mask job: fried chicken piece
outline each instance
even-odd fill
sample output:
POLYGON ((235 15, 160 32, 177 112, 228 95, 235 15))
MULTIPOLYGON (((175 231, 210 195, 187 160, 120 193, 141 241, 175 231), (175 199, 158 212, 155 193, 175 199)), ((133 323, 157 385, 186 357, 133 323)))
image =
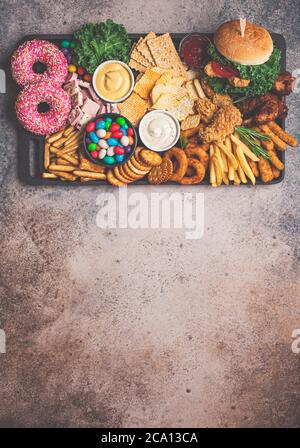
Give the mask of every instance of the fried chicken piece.
POLYGON ((237 87, 241 88, 246 87, 250 84, 251 80, 243 79, 242 79, 238 77, 231 77, 230 79, 229 77, 229 82, 233 87, 237 87))
POLYGON ((199 130, 199 135, 203 143, 207 143, 215 141, 223 141, 226 136, 234 132, 234 128, 242 124, 242 117, 240 111, 236 107, 232 105, 228 105, 223 108, 219 109, 215 114, 211 123, 203 130, 199 130))
MULTIPOLYGON (((264 94, 264 95, 251 98, 243 102, 238 104, 237 106, 245 119, 252 118, 252 123, 263 124, 273 120, 278 117, 280 104, 278 97, 275 94, 269 93, 264 94)), ((284 113, 284 109, 282 105, 282 113, 284 113)))
POLYGON ((213 104, 215 104, 218 108, 227 106, 228 105, 232 104, 232 100, 230 96, 226 94, 216 94, 218 93, 214 94, 211 100, 212 100, 213 104))
POLYGON ((198 112, 200 115, 200 117, 203 122, 208 123, 212 120, 213 116, 217 109, 217 107, 210 99, 206 98, 199 98, 197 102, 196 103, 196 108, 198 112))
POLYGON ((291 74, 291 73, 286 71, 286 72, 281 73, 275 81, 273 87, 273 92, 277 94, 282 96, 284 95, 288 95, 292 92, 293 86, 295 79, 291 74))
POLYGON ((278 118, 279 118, 283 119, 287 117, 288 112, 288 108, 285 103, 285 99, 283 96, 279 101, 279 107, 278 118))
POLYGON ((275 95, 271 93, 267 93, 259 98, 259 111, 256 115, 255 117, 255 121, 259 124, 264 124, 270 121, 274 121, 277 117, 279 112, 279 101, 276 95, 275 95))
POLYGON ((265 183, 271 182, 274 178, 274 177, 270 163, 265 159, 261 158, 258 163, 259 173, 260 171, 261 180, 265 183))

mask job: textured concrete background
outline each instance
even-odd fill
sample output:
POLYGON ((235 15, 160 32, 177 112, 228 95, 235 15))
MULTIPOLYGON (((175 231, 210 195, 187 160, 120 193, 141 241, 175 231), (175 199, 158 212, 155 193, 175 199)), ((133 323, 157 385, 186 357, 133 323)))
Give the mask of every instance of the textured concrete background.
MULTIPOLYGON (((299 298, 299 198, 300 162, 299 151, 288 151, 286 179, 281 185, 261 188, 192 188, 205 193, 205 234, 201 240, 187 241, 182 230, 100 230, 95 226, 97 188, 35 188, 21 185, 16 178, 16 138, 13 120, 6 113, 11 98, 0 95, 1 244, 0 325, 7 334, 7 353, 0 356, 0 426, 188 426, 249 426, 298 426, 300 422, 299 403, 299 356, 291 352, 291 330, 300 327, 299 298)), ((125 5, 118 1, 0 1, 0 62, 4 62, 20 38, 27 33, 69 33, 85 21, 100 20, 110 17, 124 23, 130 32, 157 31, 213 31, 221 21, 243 14, 249 19, 265 24, 271 31, 285 34, 288 46, 288 68, 300 68, 299 1, 232 1, 218 0, 202 1, 128 0, 125 5)), ((299 137, 300 97, 293 94, 289 100, 288 130, 299 137)), ((135 191, 150 192, 150 187, 137 187, 135 191)), ((158 191, 169 191, 167 186, 158 191)))

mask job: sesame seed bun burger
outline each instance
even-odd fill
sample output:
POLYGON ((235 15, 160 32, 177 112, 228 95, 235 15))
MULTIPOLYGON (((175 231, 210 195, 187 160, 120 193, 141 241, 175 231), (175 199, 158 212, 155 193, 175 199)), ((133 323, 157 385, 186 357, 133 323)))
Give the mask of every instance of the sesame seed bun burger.
POLYGON ((244 96, 249 96, 260 95, 272 89, 275 80, 279 74, 280 68, 281 53, 279 49, 274 46, 272 38, 269 32, 264 28, 248 22, 244 19, 228 21, 219 27, 214 36, 213 42, 209 45, 207 50, 209 61, 204 68, 204 76, 214 91, 218 93, 241 94, 244 96))

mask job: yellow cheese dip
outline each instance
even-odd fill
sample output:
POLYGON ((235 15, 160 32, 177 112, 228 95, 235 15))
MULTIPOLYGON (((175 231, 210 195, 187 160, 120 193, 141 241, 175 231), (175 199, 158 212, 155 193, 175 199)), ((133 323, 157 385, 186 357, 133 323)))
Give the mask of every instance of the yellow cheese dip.
POLYGON ((95 77, 95 86, 100 96, 110 101, 117 101, 121 99, 127 95, 132 85, 132 79, 128 70, 121 64, 117 62, 110 62, 106 63, 99 67, 95 77))

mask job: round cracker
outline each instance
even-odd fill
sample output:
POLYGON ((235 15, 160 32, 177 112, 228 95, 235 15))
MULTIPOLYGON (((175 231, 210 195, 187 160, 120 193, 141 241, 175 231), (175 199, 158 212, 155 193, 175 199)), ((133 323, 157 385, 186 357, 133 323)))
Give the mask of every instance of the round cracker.
POLYGON ((139 154, 139 157, 142 162, 153 167, 158 166, 162 163, 162 157, 156 152, 146 149, 142 149, 139 154))
POLYGON ((141 178, 145 175, 144 173, 141 175, 142 174, 138 174, 131 170, 127 163, 127 162, 123 165, 123 169, 125 173, 125 174, 133 180, 137 180, 141 178))
POLYGON ((130 159, 130 160, 134 166, 138 169, 147 173, 149 170, 149 166, 144 164, 143 164, 138 160, 137 159, 135 155, 133 155, 130 159))
POLYGON ((143 169, 136 168, 136 166, 132 163, 132 159, 128 160, 127 163, 128 167, 135 173, 144 176, 150 171, 151 167, 149 167, 149 166, 143 169))
POLYGON ((130 183, 131 181, 126 178, 120 173, 119 167, 118 165, 114 167, 113 172, 114 176, 120 181, 126 184, 130 183))
POLYGON ((168 181, 172 175, 173 171, 173 168, 172 163, 170 159, 164 159, 160 165, 152 168, 148 175, 148 180, 150 184, 152 184, 157 185, 168 181))
POLYGON ((111 169, 107 171, 106 178, 109 183, 114 186, 123 186, 127 185, 123 182, 122 182, 115 177, 112 170, 111 169))

